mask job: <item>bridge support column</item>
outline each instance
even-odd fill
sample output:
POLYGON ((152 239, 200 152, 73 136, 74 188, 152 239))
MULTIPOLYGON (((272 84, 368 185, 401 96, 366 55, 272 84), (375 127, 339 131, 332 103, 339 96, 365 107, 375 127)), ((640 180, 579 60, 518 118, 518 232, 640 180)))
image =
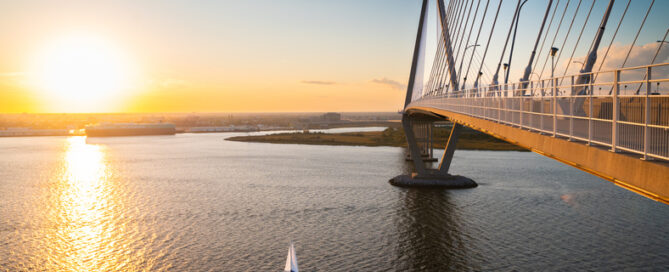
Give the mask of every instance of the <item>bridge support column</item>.
MULTIPOLYGON (((476 182, 468 178, 460 176, 447 174, 454 154, 459 133, 463 126, 454 123, 445 151, 438 169, 430 169, 425 167, 425 162, 422 156, 421 147, 418 143, 414 130, 414 126, 424 126, 424 124, 416 123, 412 118, 405 114, 402 118, 402 124, 406 136, 408 148, 414 165, 415 171, 410 175, 399 175, 388 181, 393 185, 403 187, 437 187, 457 189, 462 188, 472 188, 477 186, 476 182)), ((429 139, 432 135, 422 135, 429 139)), ((426 131, 431 134, 431 128, 426 131)))
POLYGON ((411 158, 414 164, 415 169, 417 173, 423 175, 427 173, 419 146, 414 133, 413 124, 409 117, 405 114, 402 118, 402 124, 405 134, 407 141, 407 143, 411 158))
POLYGON ((462 129, 462 125, 453 122, 453 126, 447 143, 438 169, 440 174, 447 175, 454 155, 459 134, 462 129))

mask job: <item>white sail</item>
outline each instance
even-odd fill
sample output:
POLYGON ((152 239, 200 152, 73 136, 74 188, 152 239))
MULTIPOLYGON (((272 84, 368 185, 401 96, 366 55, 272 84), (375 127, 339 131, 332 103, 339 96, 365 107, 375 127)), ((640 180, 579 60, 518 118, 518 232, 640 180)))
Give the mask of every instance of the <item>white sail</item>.
POLYGON ((286 263, 284 270, 286 272, 299 272, 298 269, 297 259, 294 247, 292 242, 291 242, 288 253, 286 263))

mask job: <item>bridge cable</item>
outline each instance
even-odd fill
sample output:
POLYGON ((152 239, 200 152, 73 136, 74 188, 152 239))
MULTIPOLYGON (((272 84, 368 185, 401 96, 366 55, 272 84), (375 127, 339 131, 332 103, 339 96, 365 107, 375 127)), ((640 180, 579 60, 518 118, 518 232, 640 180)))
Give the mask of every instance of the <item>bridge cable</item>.
MULTIPOLYGON (((450 15, 452 8, 452 6, 455 1, 449 1, 448 7, 446 9, 446 16, 449 16, 448 18, 450 18, 450 15)), ((438 1, 440 0, 436 0, 438 1)))
POLYGON ((630 47, 622 64, 621 68, 625 68, 624 67, 633 48, 644 25, 653 5, 655 1, 656 0, 653 0, 649 6, 640 26, 635 36, 635 38, 630 46, 630 47))
MULTIPOLYGON (((664 41, 666 41, 667 34, 669 34, 669 28, 668 28, 662 40, 659 42, 658 47, 654 56, 651 62, 651 66, 655 62, 656 58, 661 50, 662 46, 664 45, 664 41)), ((641 86, 640 84, 639 87, 636 92, 636 94, 638 94, 640 90, 641 86)), ((648 75, 647 72, 644 76, 643 80, 645 80, 648 75)))
MULTIPOLYGON (((439 62, 435 68, 437 71, 435 74, 435 79, 434 77, 433 85, 438 84, 440 87, 443 86, 444 82, 441 78, 442 78, 441 74, 445 71, 440 68, 444 66, 443 64, 446 63, 447 59, 447 53, 445 48, 444 47, 444 42, 442 42, 440 46, 441 54, 441 58, 439 62)), ((443 39, 443 36, 440 36, 441 39, 443 39)))
MULTIPOLYGON (((448 65, 447 57, 448 52, 446 51, 444 53, 444 61, 439 63, 439 65, 435 68, 437 69, 435 81, 433 83, 440 85, 442 85, 446 77, 450 74, 450 70, 447 72, 445 72, 448 65)), ((451 18, 447 22, 452 22, 449 24, 447 23, 447 27, 452 24, 458 25, 454 22, 458 22, 457 18, 459 17, 466 4, 462 4, 462 1, 458 1, 457 8, 453 11, 456 13, 451 13, 451 18)), ((441 40, 445 39, 444 33, 449 36, 449 40, 452 40, 451 32, 454 30, 450 26, 448 29, 448 33, 442 31, 442 35, 438 35, 441 40)), ((442 47, 446 50, 445 46, 446 46, 445 42, 442 47)), ((441 25, 437 28, 441 29, 441 25)), ((456 27, 455 27, 457 32, 457 25, 456 27)), ((451 49, 451 55, 452 53, 452 47, 451 49)))
MULTIPOLYGON (((441 85, 441 82, 437 83, 440 77, 442 63, 445 61, 446 55, 444 37, 444 33, 441 22, 439 22, 436 28, 437 33, 436 36, 438 37, 437 52, 435 55, 435 60, 433 64, 427 86, 429 93, 432 94, 436 92, 435 84, 441 85)), ((450 14, 452 4, 456 1, 449 1, 449 9, 447 9, 447 13, 450 14)), ((437 20, 441 21, 441 17, 437 15, 437 20)), ((437 0, 435 1, 441 1, 437 0)))
POLYGON ((493 85, 497 85, 499 84, 498 80, 498 76, 499 70, 503 61, 507 45, 513 29, 514 28, 514 24, 518 15, 519 7, 520 9, 521 0, 518 0, 517 4, 512 21, 511 22, 509 30, 506 39, 500 58, 500 60, 497 66, 492 82, 493 85))
POLYGON ((541 26, 537 35, 537 38, 535 42, 529 58, 528 63, 523 73, 523 77, 520 80, 522 93, 520 94, 523 96, 525 95, 527 86, 529 82, 528 78, 529 79, 531 75, 532 67, 533 62, 536 56, 536 50, 545 26, 546 20, 550 11, 552 6, 553 0, 549 0, 549 2, 546 10, 542 20, 541 26))
MULTIPOLYGON (((469 43, 476 19, 481 0, 478 0, 477 6, 472 20, 472 24, 470 28, 467 40, 465 43, 465 48, 464 46, 463 52, 462 59, 461 59, 458 71, 458 83, 461 83, 460 78, 462 75, 461 73, 464 60, 466 57, 466 51, 468 46, 470 46, 469 43)), ((463 86, 458 86, 461 87, 457 89, 461 89, 465 87, 463 86)), ((466 74, 465 77, 466 79, 466 74)))
MULTIPOLYGON (((594 6, 597 0, 593 0, 590 8, 585 20, 575 44, 566 67, 563 74, 563 78, 565 76, 572 62, 573 56, 580 42, 581 38, 590 16, 594 6)), ((584 64, 583 62, 581 70, 582 69, 584 64)))
POLYGON ((520 9, 516 12, 517 18, 515 23, 516 24, 511 26, 514 28, 513 35, 513 37, 511 46, 510 51, 507 70, 504 81, 504 84, 508 84, 508 79, 511 69, 512 58, 514 50, 515 42, 517 33, 517 29, 519 24, 520 14, 520 10, 528 0, 524 0, 520 5, 520 9))
MULTIPOLYGON (((436 81, 438 69, 437 69, 440 65, 443 60, 445 52, 444 53, 443 38, 443 31, 440 31, 442 26, 441 27, 441 22, 437 24, 436 31, 436 35, 438 38, 437 49, 431 70, 430 71, 430 76, 426 85, 426 89, 428 90, 428 95, 434 92, 435 90, 433 87, 434 82, 436 81)), ((449 13, 451 12, 451 7, 455 1, 449 1, 449 6, 446 12, 449 13)), ((441 20, 440 16, 438 16, 437 21, 441 20)))
MULTIPOLYGON (((595 73, 592 82, 595 83, 597 78, 600 74, 601 70, 611 48, 613 43, 614 42, 620 27, 624 19, 629 7, 631 0, 628 0, 628 2, 623 13, 615 31, 612 37, 609 45, 601 61, 598 69, 596 75, 595 73)), ((609 96, 612 92, 613 88, 612 86, 610 91, 609 92, 609 96)))
MULTIPOLYGON (((437 50, 434 56, 433 62, 432 63, 432 67, 430 70, 430 75, 428 79, 428 81, 425 87, 427 88, 428 92, 432 92, 433 91, 432 84, 434 82, 436 75, 437 69, 434 68, 437 67, 441 61, 443 57, 443 49, 444 51, 443 42, 444 44, 443 39, 439 39, 437 43, 437 50)), ((437 28, 437 32, 436 36, 440 38, 443 36, 439 34, 440 27, 439 29, 439 25, 437 28)))
POLYGON ((474 64, 481 65, 482 63, 483 67, 481 77, 483 80, 484 81, 489 82, 487 81, 491 81, 491 79, 488 74, 492 74, 490 68, 482 62, 482 58, 480 53, 477 52, 477 53, 474 60, 477 62, 474 64))
MULTIPOLYGON (((631 52, 635 45, 641 31, 652 8, 654 4, 655 0, 652 0, 650 4, 639 28, 631 45, 621 66, 621 68, 624 68, 627 61, 629 57, 631 52)), ((636 93, 637 95, 640 89, 638 89, 636 93)), ((666 33, 665 36, 666 38, 666 33)))
POLYGON ((431 88, 435 89, 434 85, 438 84, 440 86, 444 85, 442 80, 441 82, 441 73, 443 72, 440 68, 446 60, 447 57, 445 47, 444 49, 445 44, 443 41, 443 36, 438 37, 442 40, 439 44, 440 48, 439 49, 441 53, 440 52, 440 57, 439 61, 433 69, 437 70, 435 73, 431 88))
MULTIPOLYGON (((552 26, 552 23, 554 19, 557 9, 560 3, 560 0, 557 0, 556 5, 554 10, 553 8, 553 12, 547 28, 541 43, 541 46, 539 47, 539 51, 536 57, 537 60, 539 60, 542 53, 545 42, 552 26)), ((534 64, 531 71, 533 72, 536 71, 536 68, 539 62, 540 61, 538 61, 534 63, 534 64)), ((538 78, 541 79, 543 75, 536 74, 540 77, 538 78)))
POLYGON ((437 51, 435 54, 434 59, 432 63, 432 67, 430 71, 430 75, 427 82, 426 87, 428 87, 428 91, 431 91, 432 89, 431 85, 434 80, 435 76, 435 68, 441 60, 443 54, 442 53, 443 49, 442 48, 442 43, 440 40, 438 43, 437 51))
MULTIPOLYGON (((446 19, 447 21, 445 22, 449 25, 453 24, 455 20, 455 15, 454 15, 460 6, 461 0, 456 0, 454 5, 453 6, 451 11, 449 15, 448 13, 446 19)), ((450 32, 449 33, 446 34, 450 36, 450 32)), ((441 0, 437 0, 435 1, 439 1, 441 0)), ((441 19, 442 18, 438 19, 441 20, 441 19)), ((441 21, 440 22, 441 24, 441 21)), ((450 31, 450 28, 449 30, 450 31)))
MULTIPOLYGON (((450 41, 455 40, 457 43, 457 38, 459 35, 460 30, 462 25, 461 18, 464 14, 466 9, 467 3, 462 1, 454 17, 453 22, 454 28, 449 27, 449 31, 452 30, 454 35, 449 34, 450 41), (455 36, 455 39, 451 39, 454 38, 455 36)), ((445 81, 447 77, 449 77, 451 73, 451 69, 447 69, 450 63, 446 62, 439 68, 443 71, 440 74, 440 82, 445 81)), ((450 49, 451 55, 453 52, 452 44, 450 44, 451 48, 450 49)), ((449 85, 449 89, 453 86, 449 85)), ((453 56, 450 57, 453 58, 453 56)))
MULTIPOLYGON (((564 49, 564 47, 568 39, 574 22, 577 16, 582 0, 579 0, 579 2, 577 6, 569 27, 562 44, 560 48, 562 48, 564 49)), ((561 59, 561 54, 566 50, 561 50, 558 53, 557 60, 559 61, 560 57, 561 59)), ((562 77, 559 84, 557 85, 561 86, 564 79, 564 77, 562 77)))
MULTIPOLYGON (((490 0, 487 0, 486 4, 481 21, 481 25, 480 25, 478 30, 477 37, 474 44, 478 44, 478 42, 481 32, 486 16, 489 5, 490 0)), ((471 65, 471 62, 473 58, 477 46, 474 46, 472 52, 465 75, 464 80, 462 87, 464 88, 466 83, 467 76, 468 76, 471 65)))
MULTIPOLYGON (((464 32, 466 32, 466 30, 468 23, 469 16, 471 13, 471 6, 473 5, 474 1, 472 0, 469 6, 469 8, 465 8, 465 10, 468 10, 467 15, 467 19, 464 20, 464 29, 462 29, 463 25, 463 21, 461 16, 460 20, 460 22, 458 26, 458 31, 455 38, 455 44, 456 44, 453 49, 455 49, 455 47, 460 47, 458 46, 462 44, 462 40, 464 39, 464 32), (461 36, 460 34, 462 34, 462 38, 461 36)), ((457 63, 458 57, 459 57, 457 53, 458 53, 457 49, 452 51, 455 52, 454 61, 454 63, 457 63)), ((464 17, 464 13, 463 11, 463 15, 464 17)))
MULTIPOLYGON (((480 73, 483 67, 483 63, 485 60, 489 46, 496 23, 503 1, 504 0, 500 0, 499 3, 497 10, 490 32, 489 38, 487 42, 481 62, 482 62, 480 67, 479 69, 479 73, 480 73)), ((477 84, 481 84, 478 81, 477 79, 477 84)))
POLYGON ((609 45, 601 61, 598 69, 598 73, 594 76, 593 82, 596 82, 596 78, 598 77, 599 73, 600 72, 607 57, 611 47, 617 35, 619 29, 624 19, 629 7, 631 0, 628 0, 628 2, 623 13, 615 31, 613 35, 609 45))
MULTIPOLYGON (((555 34, 551 43, 551 48, 554 47, 556 39, 561 28, 562 23, 568 7, 569 7, 570 1, 571 0, 568 0, 566 4, 565 8, 559 22, 558 27, 556 30, 555 34)), ((543 74, 547 63, 549 58, 550 58, 550 54, 547 54, 544 64, 542 66, 541 72, 540 74, 543 79, 543 74)), ((554 67, 551 68, 554 69, 554 67)), ((552 66, 554 65, 553 63, 552 66)))
POLYGON ((471 17, 472 7, 474 3, 474 0, 472 0, 470 5, 468 9, 467 16, 465 20, 464 28, 462 32, 462 37, 456 40, 456 44, 457 44, 455 51, 454 50, 455 54, 454 62, 456 63, 460 59, 460 55, 459 55, 461 47, 464 42, 464 37, 466 34, 469 24, 469 18, 471 17))

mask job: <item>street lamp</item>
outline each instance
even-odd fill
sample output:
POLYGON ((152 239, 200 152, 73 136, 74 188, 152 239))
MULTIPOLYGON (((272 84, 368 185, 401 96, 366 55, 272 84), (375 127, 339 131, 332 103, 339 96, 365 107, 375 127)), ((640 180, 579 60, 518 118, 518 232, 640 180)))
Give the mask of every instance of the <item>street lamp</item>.
POLYGON ((481 72, 479 72, 477 76, 477 78, 474 84, 474 89, 475 87, 477 95, 478 97, 479 90, 478 85, 480 78, 481 77, 483 73, 481 72))
POLYGON ((554 78, 555 61, 554 63, 555 56, 559 49, 556 47, 551 47, 550 52, 551 57, 552 61, 551 74, 551 85, 553 88, 553 96, 556 96, 557 94, 557 90, 556 81, 554 78))
POLYGON ((550 53, 552 60, 552 67, 551 78, 555 77, 554 76, 554 72, 555 66, 554 60, 555 56, 559 49, 555 47, 551 47, 550 52, 550 53))
MULTIPOLYGON (((461 73, 462 68, 465 57, 464 57, 468 48, 473 47, 480 46, 480 44, 474 44, 466 46, 463 52, 463 57, 461 61, 461 63, 458 69, 458 73, 456 74, 460 75, 461 73)), ((463 84, 459 87, 461 88, 465 87, 467 79, 466 75, 463 79, 463 84)))
MULTIPOLYGON (((518 12, 516 19, 514 30, 513 38, 512 40, 512 44, 510 49, 510 53, 508 62, 509 66, 511 65, 512 57, 515 43, 517 30, 519 20, 520 16, 520 12, 522 9, 522 8, 527 1, 528 0, 525 0, 519 7, 517 12, 518 12)), ((504 82, 505 84, 508 83, 508 73, 507 75, 504 82)))
POLYGON ((463 56, 464 54, 468 48, 476 46, 480 46, 480 44, 475 44, 471 45, 465 46, 467 47, 463 50, 466 50, 463 52, 463 56))

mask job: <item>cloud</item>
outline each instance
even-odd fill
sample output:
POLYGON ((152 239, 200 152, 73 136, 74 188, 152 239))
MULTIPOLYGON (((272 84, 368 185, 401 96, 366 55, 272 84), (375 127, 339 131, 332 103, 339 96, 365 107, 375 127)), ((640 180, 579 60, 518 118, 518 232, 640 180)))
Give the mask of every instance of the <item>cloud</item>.
POLYGON ((389 79, 384 77, 385 78, 379 79, 373 79, 371 82, 389 86, 390 87, 394 89, 402 90, 406 88, 406 85, 397 81, 389 79))
MULTIPOLYGON (((609 71, 619 69, 625 61, 625 67, 633 67, 646 65, 650 64, 658 50, 659 43, 652 42, 647 44, 634 46, 629 54, 626 63, 625 60, 631 45, 613 44, 607 53, 608 46, 601 46, 597 53, 598 59, 593 67, 593 71, 609 71)), ((645 69, 640 69, 626 71, 621 74, 622 80, 642 80, 645 75, 645 69)), ((669 46, 665 44, 661 48, 654 62, 656 64, 669 62, 669 46)), ((653 78, 660 78, 669 76, 669 70, 665 67, 655 69, 652 73, 653 78)), ((566 75, 577 75, 582 65, 579 63, 571 63, 566 75)), ((605 80, 612 80, 614 74, 609 72, 600 74, 597 81, 605 80)), ((560 76, 567 66, 567 60, 565 60, 555 69, 562 72, 556 74, 560 76)), ((585 61, 587 56, 580 56, 572 59, 578 61, 585 61)))
POLYGON ((310 80, 304 80, 300 82, 304 84, 326 85, 333 85, 337 84, 336 82, 328 81, 310 80))
MULTIPOLYGON (((669 62, 669 45, 663 45, 658 53, 659 43, 652 42, 642 45, 636 45, 630 50, 630 44, 612 44, 609 50, 608 45, 602 45, 597 53, 597 60, 592 70, 593 72, 602 71, 594 76, 594 81, 603 85, 597 86, 595 90, 602 90, 605 94, 611 91, 614 78, 613 70, 620 69, 624 61, 625 63, 625 68, 649 65, 655 56, 655 64, 669 62), (625 62, 629 51, 629 56, 625 62)), ((620 76, 622 94, 632 94, 638 91, 645 90, 645 84, 633 83, 624 83, 632 81, 642 81, 646 79, 646 68, 623 70, 620 76)), ((582 65, 581 63, 568 63, 568 58, 560 61, 555 70, 557 76, 562 76, 568 66, 566 73, 567 77, 563 84, 569 84, 569 75, 578 75, 582 65)), ((651 77, 652 79, 665 78, 669 78, 669 66, 653 67, 651 77)), ((572 61, 584 62, 588 56, 575 56, 572 61)), ((550 61, 549 59, 548 71, 544 73, 543 78, 550 77, 550 61)), ((666 86, 661 88, 666 90, 666 86)))

